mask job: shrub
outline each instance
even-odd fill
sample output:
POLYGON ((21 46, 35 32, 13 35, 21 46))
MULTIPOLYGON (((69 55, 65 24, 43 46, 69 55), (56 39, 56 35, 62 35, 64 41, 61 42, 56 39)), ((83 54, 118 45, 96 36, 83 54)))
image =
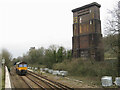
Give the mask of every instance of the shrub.
POLYGON ((104 75, 108 75, 115 76, 117 75, 117 60, 110 60, 112 61, 108 60, 102 61, 101 62, 88 60, 84 60, 79 58, 80 59, 73 59, 70 61, 66 60, 61 63, 54 64, 53 68, 56 69, 63 70, 67 70, 69 73, 69 75, 78 76, 96 76, 100 77, 104 75))

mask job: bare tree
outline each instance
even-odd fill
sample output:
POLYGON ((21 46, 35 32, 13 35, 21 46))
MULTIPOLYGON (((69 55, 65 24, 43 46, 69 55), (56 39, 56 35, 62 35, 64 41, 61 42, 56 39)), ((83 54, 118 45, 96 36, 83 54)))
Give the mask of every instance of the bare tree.
POLYGON ((118 3, 118 74, 120 77, 120 0, 118 3))
POLYGON ((117 55, 118 57, 117 56, 118 60, 118 67, 117 65, 118 71, 118 76, 120 76, 120 1, 119 1, 115 9, 114 7, 114 10, 110 11, 109 10, 110 15, 108 20, 106 21, 108 21, 106 27, 107 35, 111 37, 112 37, 111 42, 110 40, 111 47, 117 55))

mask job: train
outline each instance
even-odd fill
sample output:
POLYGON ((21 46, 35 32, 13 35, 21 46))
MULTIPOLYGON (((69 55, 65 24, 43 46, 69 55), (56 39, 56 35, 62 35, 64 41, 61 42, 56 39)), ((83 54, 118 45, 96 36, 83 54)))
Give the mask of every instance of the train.
POLYGON ((15 64, 16 72, 18 75, 26 75, 27 74, 27 70, 28 66, 27 63, 22 61, 23 62, 18 62, 15 64))

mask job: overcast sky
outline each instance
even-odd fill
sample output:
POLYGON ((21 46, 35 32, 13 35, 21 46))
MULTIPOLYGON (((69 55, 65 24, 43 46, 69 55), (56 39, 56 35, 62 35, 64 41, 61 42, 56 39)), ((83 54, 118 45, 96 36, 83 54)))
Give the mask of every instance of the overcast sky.
POLYGON ((61 46, 61 45, 68 49, 71 49, 72 47, 72 40, 73 32, 72 28, 73 20, 73 14, 71 11, 71 10, 82 6, 93 2, 97 2, 97 3, 101 4, 100 13, 101 20, 102 26, 102 33, 104 33, 104 25, 107 15, 107 10, 110 9, 108 10, 112 9, 118 0, 0 0, 0 49, 5 48, 15 57, 21 56, 28 51, 30 47, 34 47, 38 48, 42 46, 46 48, 48 48, 49 45, 55 44, 61 46))

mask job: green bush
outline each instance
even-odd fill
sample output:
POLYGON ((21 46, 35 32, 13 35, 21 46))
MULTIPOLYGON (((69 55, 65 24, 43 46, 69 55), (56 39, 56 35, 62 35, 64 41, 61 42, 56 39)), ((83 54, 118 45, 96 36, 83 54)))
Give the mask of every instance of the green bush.
POLYGON ((66 60, 61 63, 58 63, 53 65, 53 69, 66 70, 69 72, 69 75, 78 76, 95 76, 100 77, 106 75, 116 76, 117 74, 117 60, 107 60, 99 62, 97 61, 89 60, 85 60, 78 58, 80 59, 73 59, 70 61, 66 60))

